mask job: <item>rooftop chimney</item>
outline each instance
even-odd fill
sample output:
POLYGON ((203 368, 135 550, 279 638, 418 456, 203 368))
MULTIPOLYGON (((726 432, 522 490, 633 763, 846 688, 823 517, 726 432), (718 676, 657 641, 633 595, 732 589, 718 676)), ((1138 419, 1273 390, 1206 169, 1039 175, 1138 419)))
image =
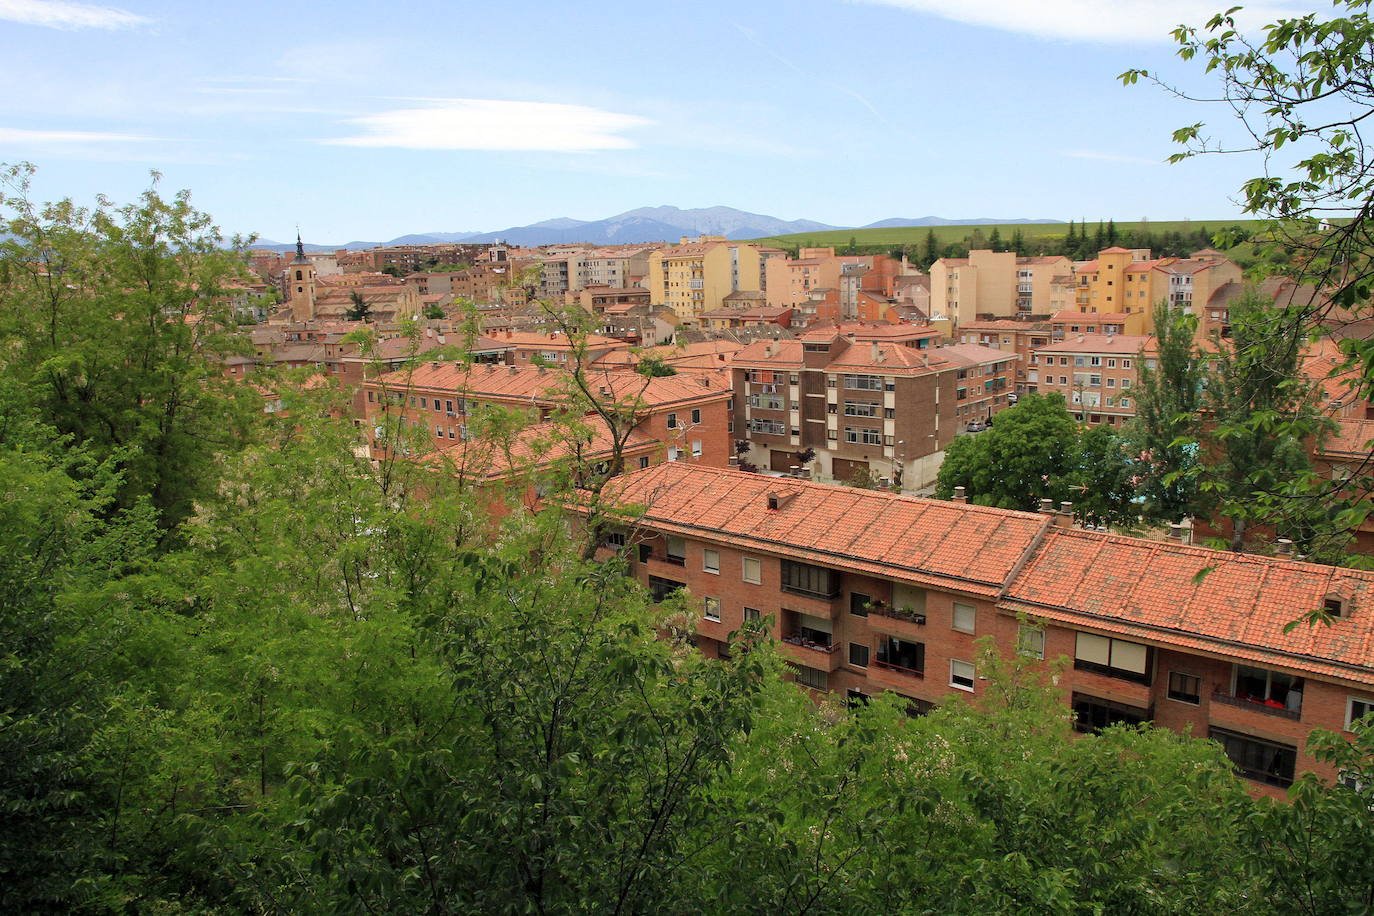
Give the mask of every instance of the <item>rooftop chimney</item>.
POLYGON ((1071 501, 1061 501, 1059 511, 1056 515, 1054 524, 1059 527, 1069 528, 1073 526, 1073 505, 1071 501))
POLYGON ((965 486, 955 486, 953 494, 952 501, 963 503, 967 503, 966 490, 965 486))
POLYGON ((1293 541, 1288 538, 1280 538, 1275 541, 1276 551, 1279 556, 1287 557, 1293 555, 1294 545, 1293 541))
POLYGON ((1055 512, 1053 499, 1043 498, 1039 502, 1039 512, 1042 514, 1053 515, 1055 512))

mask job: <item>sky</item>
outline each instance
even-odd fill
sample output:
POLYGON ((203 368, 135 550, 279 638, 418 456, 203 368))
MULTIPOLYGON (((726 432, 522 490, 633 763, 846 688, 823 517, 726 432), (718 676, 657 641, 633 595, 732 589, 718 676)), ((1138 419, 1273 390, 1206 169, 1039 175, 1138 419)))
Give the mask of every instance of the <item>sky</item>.
MULTIPOLYGON (((1209 87, 1200 64, 1178 61, 1169 33, 1179 23, 1201 24, 1226 3, 1194 0, 693 0, 689 2, 370 2, 224 3, 124 0, 118 6, 50 0, 0 0, 0 77, 12 89, 0 99, 0 162, 36 164, 34 197, 131 200, 158 170, 164 192, 189 187, 194 203, 228 232, 316 242, 383 241, 411 232, 492 231, 550 218, 600 219, 639 206, 726 207, 851 227, 893 217, 1210 220, 1239 216, 1237 190, 1259 165, 1246 157, 1206 157, 1165 165, 1175 127, 1223 116, 1144 84, 1124 88, 1116 76, 1128 68, 1145 68, 1186 86, 1209 87)), ((1265 0, 1246 11, 1258 21, 1299 11, 1291 0, 1265 0)))

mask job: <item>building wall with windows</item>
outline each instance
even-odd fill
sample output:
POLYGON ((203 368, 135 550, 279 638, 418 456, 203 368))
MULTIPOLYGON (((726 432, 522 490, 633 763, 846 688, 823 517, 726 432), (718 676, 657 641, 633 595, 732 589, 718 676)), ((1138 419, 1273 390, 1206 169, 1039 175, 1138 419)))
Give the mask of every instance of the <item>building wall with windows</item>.
MULTIPOLYGON (((469 436, 468 417, 484 405, 527 412, 531 422, 545 421, 570 401, 565 392, 568 379, 562 370, 493 365, 470 367, 448 362, 430 362, 364 382, 366 425, 373 430, 373 457, 385 456, 389 445, 374 434, 386 426, 383 418, 432 435, 434 448, 446 447, 469 436)), ((625 409, 634 402, 635 432, 661 443, 667 459, 724 468, 733 453, 732 391, 726 373, 697 373, 648 379, 630 369, 592 370, 586 376, 596 388, 596 397, 625 409)), ((606 428, 606 422, 589 410, 585 422, 598 434, 606 428)))
POLYGON ((1118 426, 1135 416, 1140 363, 1151 364, 1156 354, 1153 336, 1080 334, 1034 350, 1026 369, 1028 386, 1033 383, 1040 394, 1060 393, 1069 409, 1081 422, 1118 426))
POLYGON ((666 465, 628 474, 612 495, 649 508, 625 546, 635 576, 662 595, 678 587, 688 589, 698 648, 710 657, 729 655, 731 634, 753 617, 764 619, 799 684, 854 699, 889 690, 909 699, 917 712, 960 695, 976 702, 982 693, 975 640, 990 635, 998 652, 1065 661, 1058 684, 1080 730, 1145 721, 1219 741, 1257 792, 1278 793, 1302 771, 1337 777, 1305 752, 1305 738, 1314 727, 1339 731, 1374 706, 1374 662, 1363 649, 1374 636, 1374 573, 1073 529, 1068 513, 1023 513, 718 470, 666 465), (1320 606, 1334 613, 1333 626, 1285 630, 1285 624, 1320 606))
POLYGON ((801 340, 756 342, 734 354, 735 427, 751 445, 749 461, 770 470, 787 471, 800 464, 795 454, 810 449, 817 453, 812 470, 817 478, 845 481, 865 474, 916 489, 933 479, 939 460, 933 460, 972 420, 984 420, 1009 404, 1016 356, 977 346, 929 347, 930 339, 916 332, 909 341, 895 343, 885 339, 859 340, 855 329, 852 336, 834 331, 809 333, 801 340))

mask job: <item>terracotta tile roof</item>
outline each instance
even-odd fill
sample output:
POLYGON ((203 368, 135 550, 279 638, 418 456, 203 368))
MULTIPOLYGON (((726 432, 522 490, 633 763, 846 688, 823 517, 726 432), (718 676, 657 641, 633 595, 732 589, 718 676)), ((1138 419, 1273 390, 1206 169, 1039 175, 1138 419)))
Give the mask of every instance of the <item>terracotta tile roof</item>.
POLYGON ((1057 528, 1048 531, 1040 546, 1007 589, 1001 607, 1175 646, 1211 652, 1374 684, 1374 573, 1150 540, 1057 528), (1331 626, 1298 627, 1284 634, 1284 625, 1319 607, 1327 595, 1339 595, 1351 610, 1331 626))
POLYGON ((1125 253, 1130 253, 1130 250, 1120 246, 1114 246, 1101 250, 1098 254, 1105 254, 1110 253, 1114 254, 1125 253))
MULTIPOLYGON (((500 337, 507 345, 529 349, 566 350, 571 348, 568 338, 560 334, 535 331, 512 330, 502 333, 500 337)), ((589 333, 586 337, 586 345, 590 348, 599 348, 603 347, 620 348, 629 346, 622 341, 589 333)))
MULTIPOLYGON (((523 429, 507 442, 498 442, 490 438, 446 441, 421 460, 428 465, 450 467, 464 475, 494 480, 514 474, 546 469, 573 458, 593 462, 606 459, 614 453, 610 432, 603 423, 594 421, 586 423, 586 429, 575 435, 566 426, 550 423, 535 423, 523 429)), ((622 456, 627 458, 650 453, 663 448, 661 442, 633 429, 623 443, 622 456)))
MULTIPOLYGON (((561 390, 567 374, 556 368, 545 370, 489 364, 466 367, 454 362, 424 362, 412 369, 390 372, 366 383, 370 387, 427 389, 458 393, 477 400, 517 402, 526 406, 553 406, 562 401, 561 390)), ((598 369, 589 373, 588 380, 609 398, 639 397, 647 408, 727 399, 734 394, 727 372, 697 373, 648 379, 628 369, 598 369)))
POLYGON ((1057 323, 1069 321, 1095 322, 1099 323, 1122 324, 1130 317, 1124 313, 1094 313, 1065 310, 1055 313, 1051 320, 1057 323))
POLYGON ((1035 333, 1044 335, 1050 333, 1049 325, 1044 322, 1028 322, 1005 319, 990 320, 969 322, 959 325, 959 331, 968 330, 1011 331, 1035 333))
POLYGON ((1132 356, 1143 350, 1148 353, 1154 352, 1154 339, 1152 335, 1100 334, 1080 334, 1061 341, 1055 341, 1035 349, 1036 353, 1099 353, 1132 356))
POLYGON ((774 368, 794 368, 803 366, 803 344, 797 340, 757 340, 735 353, 731 360, 731 365, 744 367, 755 366, 774 368))
POLYGON ((934 355, 945 359, 961 367, 1008 361, 1015 359, 1014 355, 1006 351, 977 344, 960 344, 940 348, 934 351, 934 355))
POLYGON ((1374 419, 1360 419, 1353 418, 1338 420, 1339 429, 1327 438, 1317 450, 1318 454, 1334 457, 1343 457, 1366 458, 1371 456, 1370 442, 1374 440, 1374 419))
POLYGON ((989 596, 996 594, 1049 524, 1046 516, 892 494, 671 462, 630 473, 612 483, 607 492, 625 502, 646 506, 643 522, 654 529, 708 538, 775 555, 836 565, 842 568, 989 596), (788 494, 780 509, 767 509, 769 493, 788 494))

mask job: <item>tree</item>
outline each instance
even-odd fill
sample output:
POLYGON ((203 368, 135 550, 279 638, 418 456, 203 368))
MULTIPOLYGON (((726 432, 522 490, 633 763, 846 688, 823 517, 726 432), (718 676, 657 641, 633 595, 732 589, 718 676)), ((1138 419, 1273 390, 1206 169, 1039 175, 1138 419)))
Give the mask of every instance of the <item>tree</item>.
POLYGON ((1037 509, 1041 498, 1050 498, 1056 503, 1070 498, 1066 475, 1072 470, 1077 440, 1077 425, 1066 409, 1062 395, 1024 395, 1016 405, 997 414, 995 425, 982 433, 957 438, 948 448, 937 478, 936 493, 939 498, 950 499, 956 486, 963 486, 969 500, 977 504, 1030 511, 1037 509))
MULTIPOLYGON (((1194 472, 1200 494, 1230 523, 1229 548, 1244 550, 1248 530, 1255 524, 1279 525, 1282 534, 1290 502, 1299 507, 1307 501, 1295 500, 1313 477, 1306 444, 1326 434, 1333 423, 1320 412, 1317 385, 1301 373, 1299 339, 1288 324, 1293 318, 1251 289, 1232 303, 1229 314, 1231 334, 1226 340, 1216 336, 1211 343, 1216 352, 1205 370, 1204 412, 1198 433, 1200 456, 1194 472)), ((1302 527, 1300 537, 1310 543, 1315 534, 1302 527)), ((1338 533, 1326 531, 1326 540, 1338 533)), ((1341 532, 1348 539, 1349 525, 1341 532)))
POLYGON ((991 250, 998 252, 1002 251, 1004 247, 1002 241, 999 227, 994 226, 988 238, 988 245, 991 250))
POLYGON ((423 314, 426 319, 435 320, 443 320, 446 316, 444 309, 436 303, 431 303, 425 306, 423 314))
POLYGON ((212 481, 217 452, 231 451, 243 442, 261 400, 255 392, 223 376, 222 358, 249 350, 229 303, 228 282, 246 274, 240 239, 230 249, 210 218, 192 207, 188 191, 166 199, 157 192, 157 177, 136 203, 118 207, 103 198, 90 210, 67 200, 39 206, 28 198, 33 166, 21 165, 7 168, 0 182, 0 278, 0 338, 6 345, 0 373, 13 384, 5 390, 30 405, 46 422, 98 461, 114 458, 121 482, 117 507, 128 508, 149 497, 168 531, 191 513, 193 502, 212 481))
MULTIPOLYGON (((1228 118, 1239 119, 1243 141, 1234 144, 1210 136, 1203 121, 1180 127, 1172 136, 1183 148, 1169 158, 1176 162, 1193 156, 1250 154, 1256 159, 1258 173, 1240 188, 1246 211, 1275 221, 1266 228, 1269 244, 1287 249, 1298 280, 1330 294, 1285 303, 1285 308, 1308 324, 1324 319, 1341 320, 1353 309, 1366 310, 1374 271, 1374 221, 1374 155, 1363 141, 1363 122, 1374 109, 1374 90, 1367 77, 1374 65, 1374 24, 1368 16, 1369 0, 1336 0, 1334 14, 1317 13, 1276 19, 1250 35, 1240 30, 1232 10, 1215 15, 1201 27, 1181 26, 1172 33, 1182 60, 1200 60, 1219 85, 1216 92, 1195 91, 1162 81, 1158 75, 1142 69, 1127 70, 1120 79, 1129 86, 1144 78, 1183 100, 1222 108, 1228 118)), ((1352 339, 1341 346, 1369 372, 1374 363, 1374 343, 1352 339)))
POLYGON ((1139 522, 1141 507, 1136 501, 1137 490, 1133 482, 1137 465, 1130 453, 1130 445, 1118 432, 1105 424, 1081 430, 1076 442, 1072 466, 1065 476, 1065 484, 1072 500, 1075 517, 1087 525, 1131 528, 1139 522))
POLYGON ((1018 227, 1013 232, 1011 243, 1011 249, 1019 256, 1025 256, 1028 250, 1023 231, 1018 227))
POLYGON ((928 229, 925 239, 922 252, 921 259, 923 269, 929 269, 932 264, 940 258, 940 248, 935 234, 933 229, 928 229))
POLYGON ((365 299, 360 292, 353 290, 349 295, 351 305, 345 316, 348 321, 367 321, 371 319, 371 306, 365 299))
POLYGON ((1163 300, 1154 307, 1154 355, 1137 353, 1136 417, 1130 428, 1130 437, 1138 451, 1143 473, 1140 486, 1147 518, 1177 522, 1200 509, 1195 471, 1199 463, 1195 439, 1203 385, 1201 362, 1195 347, 1196 316, 1169 307, 1163 300))

